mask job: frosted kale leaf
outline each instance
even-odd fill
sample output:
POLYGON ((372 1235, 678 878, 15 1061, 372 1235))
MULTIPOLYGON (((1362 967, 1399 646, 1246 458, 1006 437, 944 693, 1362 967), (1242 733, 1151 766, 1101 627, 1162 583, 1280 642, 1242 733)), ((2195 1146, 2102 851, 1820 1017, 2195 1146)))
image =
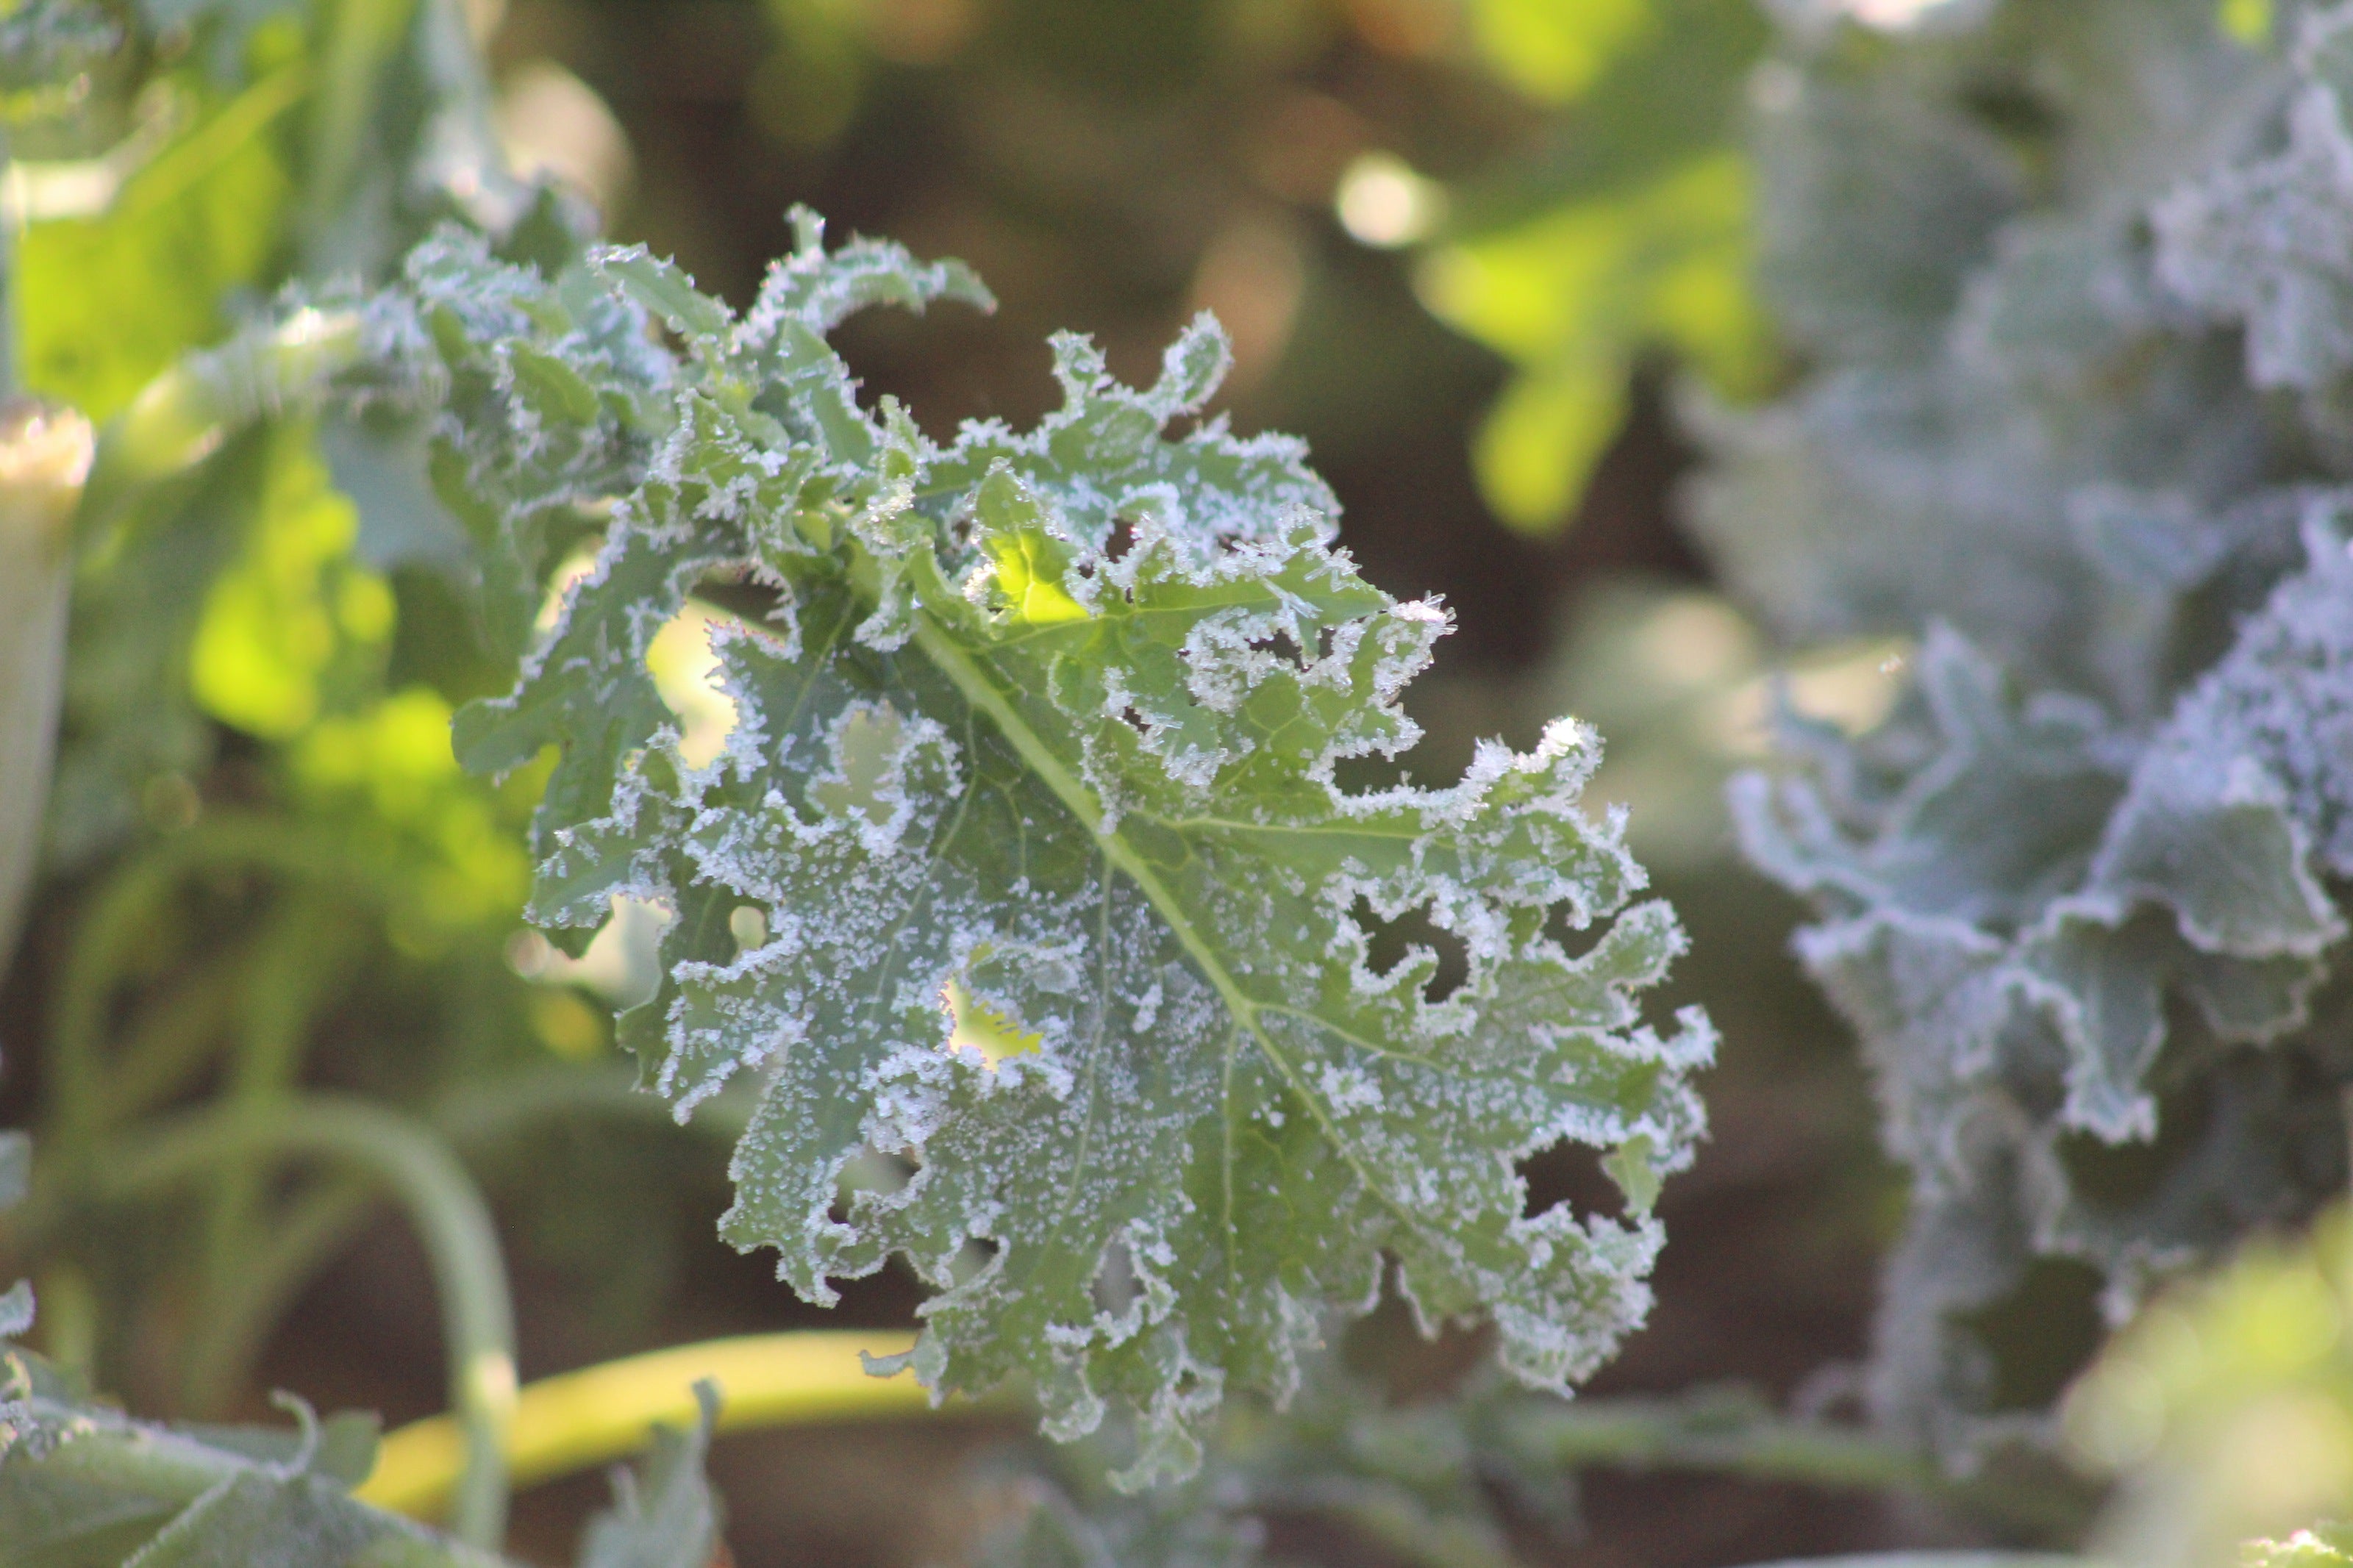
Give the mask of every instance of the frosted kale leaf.
POLYGON ((1741 781, 1734 801, 1751 858, 1788 884, 1814 895, 1828 918, 1799 934, 1799 955, 1861 1033, 1879 1082, 1888 1148, 1915 1170, 1919 1210, 1891 1280, 1888 1354, 1920 1357, 1909 1369, 1888 1365, 1887 1402, 1915 1419, 1942 1420, 1934 1403, 1975 1404, 1968 1356, 1932 1324, 2000 1298, 2033 1252, 2072 1254, 2101 1267, 2121 1312, 2154 1276, 2230 1241, 2237 1226, 2295 1192, 2313 1142, 2340 1136, 2326 1119, 2297 1114, 2295 1058, 2225 1068, 2232 1046, 2270 1046, 2306 1027, 2347 926, 2325 883, 2340 877, 2353 777, 2353 572, 2336 501, 2315 497, 2305 529, 2313 564, 2280 584, 2230 654, 2189 690, 2147 743, 2103 731, 2088 703, 2052 693, 2018 704, 1990 665, 1948 633, 1933 634, 1918 663, 1933 751, 1908 741, 1920 761, 1874 778, 1904 736, 1891 733, 1841 773, 1741 781), (2117 1142, 2158 1132, 2158 1063, 2168 1047, 2180 1068, 2206 1062, 2208 1112, 2173 1169, 2133 1206, 2082 1194, 2063 1152, 2071 1133, 2117 1142))
POLYGON ((2045 1431, 2039 1411, 1995 1418, 2000 1337, 1978 1314, 2019 1289, 2035 1258, 2079 1258, 2099 1273, 2103 1310, 2120 1320, 2154 1279, 2335 1196, 2344 1172, 2344 1129, 2330 1109, 2345 1076, 2348 809, 2353 809, 2353 577, 2343 476, 2353 441, 2337 342, 2353 342, 2353 304, 2326 237, 2353 201, 2329 162, 2348 152, 2338 94, 2353 82, 2353 7, 2299 7, 2284 59, 2232 42, 2202 0, 2001 7, 1967 35, 1798 37, 1783 58, 1797 84, 1758 142, 1767 177, 1844 195, 1814 210, 1776 286, 1818 362, 1791 396, 1757 414, 1700 411, 1715 462, 1695 492, 1695 522, 1728 577, 1791 643, 1864 634, 1914 638, 1914 694, 1865 737, 1788 724, 1782 769, 1740 782, 1735 802, 1749 855, 1816 906, 1798 952, 1859 1033, 1883 1100, 1885 1142, 1914 1177, 1907 1234, 1890 1264, 1873 1387, 1882 1419, 1963 1451, 2000 1435, 2045 1431), (1906 193, 1949 179, 1957 147, 1907 141, 1958 120, 2021 174, 2005 207, 1984 202, 1941 280, 1904 260, 1923 220, 1906 193), (1899 127, 1868 147, 1818 96, 1899 127), (1867 254, 1889 279, 1875 293, 1848 287, 1847 259, 1867 254))
POLYGON ((75 1392, 57 1372, 28 1351, 0 1343, 0 1514, 10 1527, 0 1542, 0 1564, 132 1561, 176 1568, 247 1568, 250 1564, 410 1565, 416 1568, 495 1568, 501 1560, 453 1544, 414 1522, 355 1501, 348 1493, 374 1462, 375 1425, 373 1418, 340 1415, 322 1424, 303 1407, 300 1432, 253 1427, 181 1429, 132 1420, 75 1392))
POLYGON ((1388 1269, 1426 1321, 1492 1317, 1507 1367, 1554 1388, 1591 1371, 1645 1311, 1657 1221, 1525 1213, 1516 1160, 1567 1138, 1616 1152, 1635 1188, 1685 1163, 1702 1117, 1685 1079, 1713 1048, 1696 1013, 1662 1039, 1636 1007, 1683 942, 1608 821, 1577 805, 1599 744, 1565 720, 1528 755, 1490 744, 1456 785, 1352 793, 1335 770, 1417 739, 1396 700, 1446 626, 1436 606, 1391 601, 1332 545, 1334 502, 1294 442, 1194 423, 1229 361, 1223 335, 1204 318, 1179 337, 1151 390, 1121 386, 1085 342, 1056 340, 1063 406, 1029 433, 979 423, 936 445, 890 399, 870 409, 822 334, 860 303, 986 298, 967 274, 864 242, 829 254, 808 221, 742 319, 642 252, 607 252, 550 285, 452 245, 413 274, 457 393, 442 461, 523 583, 545 567, 551 514, 604 513, 602 550, 510 696, 461 713, 457 743, 470 767, 512 769, 554 744, 534 917, 582 941, 619 892, 670 904, 660 994, 623 1023, 653 1085, 685 1110, 741 1074, 762 1084, 723 1234, 778 1252, 780 1275, 812 1300, 902 1254, 935 1289, 913 1365, 941 1393, 1029 1375, 1058 1437, 1091 1431, 1113 1405, 1140 1415, 1132 1479, 1186 1473, 1198 1462, 1197 1431, 1229 1385, 1286 1395, 1328 1307, 1367 1308, 1388 1269), (716 760, 690 769, 643 665, 648 642, 694 592, 726 593, 749 616, 714 640, 738 721, 716 760), (1367 929, 1417 915, 1454 946, 1453 969, 1425 945, 1377 967, 1367 929), (679 349, 649 360, 645 321, 663 324, 679 349))
MULTIPOLYGON (((66 1563, 132 1562, 182 1568, 504 1568, 509 1560, 469 1547, 351 1496, 375 1461, 377 1422, 373 1415, 340 1414, 322 1422, 295 1401, 296 1429, 248 1426, 179 1427, 133 1420, 79 1392, 38 1356, 0 1342, 0 1516, 10 1527, 0 1542, 0 1563, 14 1568, 66 1563)), ((691 1436, 656 1428, 651 1453, 638 1473, 617 1474, 616 1506, 588 1521, 577 1560, 581 1568, 703 1568, 718 1544, 718 1506, 701 1468, 708 1436, 709 1415, 691 1436)))
POLYGON ((60 87, 78 70, 118 47, 121 31, 101 7, 89 0, 27 0, 0 17, 0 89, 14 92, 60 87))
MULTIPOLYGON (((2327 876, 2353 881, 2353 544, 2348 543, 2348 497, 2314 497, 2303 523, 2308 569, 2281 583, 2262 612, 2243 624, 2232 650, 2185 700, 2143 770, 2193 791, 2220 801, 2231 795, 2231 775, 2253 766, 2265 782, 2245 785, 2295 828, 2296 850, 2309 849, 2327 876)), ((2313 945, 2328 922, 2318 911, 2323 898, 2298 852, 2280 858, 2278 879, 2259 890, 2237 894, 2247 911, 2271 915, 2299 946, 2313 945)))
POLYGON ((1915 372, 1877 368, 1828 374, 1780 405, 1738 415, 1704 410, 1694 424, 1720 459, 1691 489, 1694 528, 1775 629, 1795 641, 1919 633, 1929 620, 1943 620, 2001 658, 2068 661, 2084 629, 2092 574, 2051 514, 2065 506, 2064 486, 2031 437, 1969 392, 1915 372))
MULTIPOLYGON (((1897 361, 1932 341, 1970 265, 1981 257, 1990 233, 2019 202, 2020 171, 1999 138, 1952 106, 1927 101, 1899 71, 1851 71, 1834 48, 1796 93, 1767 95, 1755 129, 1761 149, 1758 216, 1762 277, 1787 327, 1801 342, 1848 357, 1897 361)), ((1906 61, 1915 75, 1936 70, 1936 65, 1906 61)))
POLYGON ((2353 368, 2353 134, 2348 134, 2343 92, 2353 86, 2353 69, 2347 69, 2353 10, 2341 6, 2306 15, 2296 53, 2297 80, 2286 114, 2285 146, 2273 155, 2226 165, 2177 189, 2152 209, 2163 280, 2183 299, 2221 317, 2245 322, 2248 377, 2258 386, 2319 389, 2353 368))

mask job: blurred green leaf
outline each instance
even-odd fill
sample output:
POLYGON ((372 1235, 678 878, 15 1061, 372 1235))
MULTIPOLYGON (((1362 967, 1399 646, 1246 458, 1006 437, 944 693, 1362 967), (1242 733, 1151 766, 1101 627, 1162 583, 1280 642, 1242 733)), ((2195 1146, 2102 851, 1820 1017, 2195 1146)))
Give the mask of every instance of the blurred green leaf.
POLYGON ((1623 420, 1634 363, 1645 350, 1663 347, 1729 394, 1756 390, 1770 366, 1769 336, 1748 288, 1750 192, 1745 162, 1727 150, 1695 160, 1632 192, 1572 204, 1514 229, 1458 240, 1423 257, 1417 279, 1423 300, 1440 318, 1512 359, 1522 369, 1479 433, 1474 452, 1482 489, 1504 520, 1526 531, 1548 532, 1563 525, 1623 420))
MULTIPOLYGON (((274 281, 268 270, 285 238, 293 179, 269 131, 307 89, 307 73, 300 65, 284 67, 214 108, 128 182, 110 209, 96 216, 34 224, 19 238, 16 284, 26 384, 103 423, 181 353, 221 336, 237 290, 264 289, 274 281)), ((176 89, 203 96, 193 82, 174 82, 176 89)))
MULTIPOLYGON (((2204 1568, 2232 1560, 2239 1542, 2255 1537, 2286 1540, 2316 1521, 2353 1515, 2353 1226, 2340 1205, 2301 1244, 2257 1241, 2216 1275, 2184 1285, 2143 1311, 2071 1391, 2061 1413, 2068 1446, 2078 1461, 2094 1471, 2123 1477, 2102 1535, 2105 1555, 2140 1568, 2204 1568)), ((2302 1566, 2341 1561, 2342 1536, 2289 1547, 2258 1562, 2302 1566)))
POLYGON ((1474 0, 1471 12, 1479 46, 1493 68, 1524 92, 1541 101, 1564 102, 1582 93, 1618 57, 1640 42, 1658 25, 1648 0, 1474 0))
POLYGON ((348 701, 379 675, 392 629, 396 605, 385 582, 355 562, 351 552, 360 531, 357 509, 335 489, 304 426, 276 426, 269 436, 269 458, 242 554, 214 582, 191 644, 190 679, 197 704, 211 716, 251 734, 283 741, 308 728, 340 696, 348 701))
POLYGON ((2338 1524, 2324 1524, 2296 1532, 2284 1541, 2259 1540, 2246 1543, 2241 1558, 2242 1568, 2339 1568, 2353 1563, 2353 1527, 2338 1524))

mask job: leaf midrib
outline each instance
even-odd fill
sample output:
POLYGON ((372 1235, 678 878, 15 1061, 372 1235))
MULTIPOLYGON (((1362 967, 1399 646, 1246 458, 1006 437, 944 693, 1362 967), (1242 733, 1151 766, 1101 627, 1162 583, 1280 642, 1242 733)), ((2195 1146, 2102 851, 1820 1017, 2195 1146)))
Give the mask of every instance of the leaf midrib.
POLYGON ((926 610, 911 611, 914 644, 975 708, 987 715, 1017 753, 1091 834, 1110 863, 1134 881, 1241 1026, 1314 1117, 1328 1142, 1341 1154, 1376 1201, 1412 1231, 1427 1234, 1430 1227, 1418 1216, 1398 1205, 1331 1121, 1324 1106, 1303 1080, 1297 1066, 1275 1043, 1261 1022, 1261 1005, 1244 993, 1218 954, 1196 931, 1192 915, 1136 850, 1115 830, 1105 831, 1093 793, 1064 764, 972 658, 926 610))

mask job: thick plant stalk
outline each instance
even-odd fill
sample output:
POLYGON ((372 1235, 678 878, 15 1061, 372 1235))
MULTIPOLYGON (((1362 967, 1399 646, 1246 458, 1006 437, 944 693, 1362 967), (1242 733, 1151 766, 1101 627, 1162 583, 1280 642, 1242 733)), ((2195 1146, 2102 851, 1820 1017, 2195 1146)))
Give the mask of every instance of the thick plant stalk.
POLYGON ((14 952, 37 864, 61 693, 72 554, 68 524, 79 500, 95 447, 91 425, 79 414, 19 397, 0 407, 0 970, 14 952))
MULTIPOLYGON (((723 1399, 715 1429, 723 1432, 817 1423, 923 1415, 933 1409, 928 1392, 911 1377, 877 1378, 865 1373, 860 1352, 888 1355, 909 1350, 913 1337, 902 1331, 802 1331, 725 1339, 665 1349, 543 1379, 522 1389, 508 1432, 505 1461, 512 1482, 521 1487, 606 1465, 642 1449, 653 1426, 691 1426, 698 1415, 693 1384, 706 1378, 717 1384, 723 1399)), ((441 1415, 399 1428, 383 1439, 375 1470, 354 1495, 374 1506, 423 1519, 438 1518, 448 1509, 464 1462, 464 1431, 456 1417, 441 1415)))

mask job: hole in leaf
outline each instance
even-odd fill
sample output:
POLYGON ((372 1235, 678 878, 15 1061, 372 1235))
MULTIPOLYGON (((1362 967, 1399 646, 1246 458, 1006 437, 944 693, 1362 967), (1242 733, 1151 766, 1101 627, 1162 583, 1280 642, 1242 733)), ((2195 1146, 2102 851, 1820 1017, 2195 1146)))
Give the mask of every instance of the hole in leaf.
POLYGON ((1002 1250, 1000 1244, 990 1238, 972 1237, 966 1239, 949 1268, 953 1285, 963 1285, 980 1274, 1002 1250))
POLYGON ((1376 752, 1335 759, 1333 767, 1334 786, 1345 795, 1354 796, 1377 793, 1410 782, 1410 776, 1401 760, 1385 756, 1376 752))
POLYGON ((1042 1032, 1024 1029, 1021 1021, 976 995, 958 981, 950 979, 944 987, 944 1004, 955 1024, 947 1046, 952 1050, 967 1048, 978 1051, 991 1069, 1008 1058, 1035 1053, 1042 1044, 1042 1032))
POLYGON ((1554 905, 1547 912, 1543 931, 1572 960, 1581 959, 1599 944, 1613 922, 1608 918, 1596 917, 1581 926, 1575 922, 1570 906, 1566 901, 1554 905))
POLYGON ((2200 1141, 2205 1118, 2186 1109, 2179 1121, 2169 1111, 2160 1117, 2158 1138, 2153 1142, 2110 1144, 2088 1133, 2070 1133, 2061 1137, 2057 1149, 2077 1196, 2098 1208, 2137 1209, 2154 1196, 2168 1173, 2181 1168, 2186 1152, 2200 1141))
POLYGON ((694 590, 693 598, 756 629, 775 623, 779 610, 786 604, 785 595, 776 585, 741 570, 723 570, 705 576, 694 590))
POLYGON ((1104 542, 1101 553, 1103 560, 1108 564, 1117 564, 1135 547, 1136 532, 1133 521, 1125 518, 1115 518, 1104 542))
POLYGON ((1266 636, 1252 640, 1250 646, 1255 650, 1272 654, 1283 661, 1295 667, 1303 667, 1307 659, 1306 653, 1286 630, 1278 628, 1266 636))
POLYGON ((879 826, 890 820, 894 803, 885 795, 892 765, 898 754, 905 724, 892 704, 885 702, 854 709, 837 730, 834 748, 839 777, 820 781, 812 787, 811 795, 822 809, 836 816, 857 814, 879 826))
POLYGON ((1106 1249, 1092 1288, 1092 1296, 1098 1310, 1113 1317, 1122 1316, 1130 1310, 1138 1293, 1132 1255, 1124 1241, 1115 1239, 1106 1249))
POLYGON ((768 932, 767 921, 764 910, 754 905, 744 904, 736 907, 729 915, 728 923, 730 932, 736 943, 740 952, 754 949, 766 942, 768 932))
POLYGON ((1564 1141, 1539 1151, 1518 1163, 1517 1169, 1527 1187, 1522 1217, 1533 1218, 1566 1202, 1576 1214, 1623 1218, 1629 1211, 1624 1194, 1604 1168, 1605 1152, 1571 1141, 1564 1141))
MULTIPOLYGON (((659 985, 663 936, 675 921, 675 912, 664 904, 626 897, 612 900, 613 917, 591 936, 581 929, 554 931, 544 948, 522 943, 520 956, 535 963, 530 978, 542 984, 583 984, 619 1013, 650 999, 659 985)), ((718 931, 715 916, 702 931, 689 932, 683 954, 718 963, 734 957, 733 938, 718 931)))
POLYGON ((1435 967, 1422 986, 1423 996, 1431 1003, 1442 1002, 1459 989, 1469 975, 1468 946, 1460 936, 1435 924, 1425 908, 1409 910, 1394 920, 1383 921, 1360 894, 1350 913, 1367 940, 1366 967, 1378 976, 1389 977, 1400 963, 1410 962, 1416 947, 1429 951, 1436 959, 1435 967))
POLYGON ((1119 717, 1140 735, 1148 735, 1150 731, 1148 723, 1139 710, 1132 705, 1123 710, 1119 717))
POLYGON ((676 720, 681 732, 680 753, 690 766, 702 766, 716 757, 737 721, 736 705, 722 686, 720 658, 712 642, 712 633, 721 626, 741 627, 733 616, 698 602, 691 602, 649 643, 644 662, 664 703, 676 720))
POLYGON ((912 1180, 918 1168, 914 1163, 898 1155, 865 1146, 849 1159, 837 1181, 837 1197, 828 1213, 837 1223, 848 1223, 849 1207, 857 1195, 864 1192, 888 1195, 899 1192, 912 1180))

